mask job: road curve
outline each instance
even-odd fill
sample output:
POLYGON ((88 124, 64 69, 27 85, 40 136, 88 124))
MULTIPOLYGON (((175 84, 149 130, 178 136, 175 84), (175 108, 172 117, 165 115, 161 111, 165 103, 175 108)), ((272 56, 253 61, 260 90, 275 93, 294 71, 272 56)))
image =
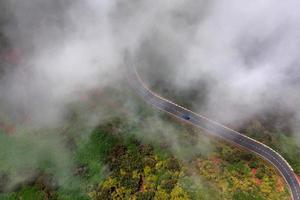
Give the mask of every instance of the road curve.
POLYGON ((210 135, 219 137, 233 144, 243 148, 252 152, 256 154, 273 165, 280 173, 285 180, 291 193, 292 200, 300 200, 300 185, 295 174, 293 170, 286 160, 278 153, 269 147, 262 143, 246 136, 223 125, 216 122, 205 117, 195 113, 166 99, 151 91, 143 82, 137 72, 132 62, 128 62, 128 58, 126 56, 126 74, 128 81, 133 89, 137 92, 136 93, 148 103, 152 105, 158 109, 174 116, 201 129, 206 131, 210 135))

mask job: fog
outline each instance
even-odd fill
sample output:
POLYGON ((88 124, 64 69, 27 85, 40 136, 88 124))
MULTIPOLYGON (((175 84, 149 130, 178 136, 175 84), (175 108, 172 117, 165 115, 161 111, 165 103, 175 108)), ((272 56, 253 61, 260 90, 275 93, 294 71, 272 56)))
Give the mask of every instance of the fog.
POLYGON ((187 53, 185 55, 184 67, 178 67, 177 76, 177 85, 187 88, 202 77, 208 77, 209 81, 209 92, 205 108, 201 110, 223 121, 232 123, 237 120, 241 120, 253 117, 255 114, 267 111, 276 105, 280 105, 291 111, 298 113, 299 91, 299 68, 298 64, 299 38, 299 14, 295 11, 298 9, 299 3, 295 1, 287 1, 283 3, 276 1, 266 1, 262 2, 258 1, 244 2, 233 1, 229 5, 226 1, 221 1, 212 8, 210 13, 206 20, 200 24, 195 35, 193 44, 189 46, 187 53))
MULTIPOLYGON (((116 86, 124 81, 124 52, 129 51, 136 63, 138 69, 146 83, 153 86, 163 82, 172 86, 172 91, 193 91, 197 97, 190 102, 193 110, 223 123, 235 126, 278 108, 291 114, 292 118, 289 122, 294 135, 300 139, 299 129, 300 111, 298 105, 300 94, 300 62, 299 58, 300 46, 300 16, 299 9, 300 3, 296 0, 278 1, 280 0, 250 1, 178 0, 157 2, 142 0, 130 0, 126 1, 116 0, 51 0, 9 0, 0 3, 2 12, 0 23, 2 34, 5 40, 1 63, 0 92, 0 116, 18 123, 29 116, 31 126, 40 127, 58 127, 64 123, 63 119, 68 109, 67 105, 80 99, 84 93, 94 89, 101 90, 111 86, 116 86), (13 62, 2 61, 9 50, 14 49, 13 62)), ((127 108, 131 106, 130 97, 126 103, 127 108)), ((165 133, 169 138, 173 134, 165 133)), ((100 120, 103 113, 98 113, 100 120)), ((156 124, 162 125, 155 118, 156 124)), ((168 126, 169 132, 174 130, 168 126)))
POLYGON ((18 66, 6 66, 6 74, 2 77, 1 92, 1 98, 8 106, 12 112, 20 113, 21 110, 31 116, 33 123, 43 125, 55 124, 61 119, 66 104, 79 98, 79 91, 82 91, 97 87, 103 87, 115 77, 114 73, 118 62, 118 50, 115 46, 106 17, 106 3, 97 3, 97 10, 92 9, 95 5, 84 4, 71 1, 10 1, 9 6, 12 10, 11 24, 7 24, 6 34, 13 46, 20 49, 22 55, 22 59, 18 66))

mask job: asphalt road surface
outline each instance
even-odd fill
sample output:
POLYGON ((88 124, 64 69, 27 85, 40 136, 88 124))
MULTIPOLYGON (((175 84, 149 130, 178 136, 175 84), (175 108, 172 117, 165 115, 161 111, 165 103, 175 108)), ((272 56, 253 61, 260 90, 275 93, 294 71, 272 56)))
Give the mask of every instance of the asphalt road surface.
POLYGON ((279 154, 269 147, 264 144, 246 136, 223 125, 216 122, 205 117, 195 113, 164 98, 156 94, 146 87, 137 72, 136 69, 132 63, 128 63, 127 70, 127 78, 132 88, 135 89, 136 93, 148 103, 152 105, 158 109, 174 116, 205 131, 207 133, 213 136, 219 137, 236 145, 252 152, 256 154, 275 166, 285 180, 290 190, 291 194, 293 200, 300 200, 300 185, 295 174, 293 170, 286 160, 279 154))

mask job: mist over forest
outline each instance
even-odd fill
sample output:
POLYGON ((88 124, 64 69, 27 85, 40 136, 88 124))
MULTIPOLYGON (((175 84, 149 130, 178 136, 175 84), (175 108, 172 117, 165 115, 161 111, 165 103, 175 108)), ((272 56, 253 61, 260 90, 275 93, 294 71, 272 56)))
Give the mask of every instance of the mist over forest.
POLYGON ((21 60, 17 66, 4 66, 1 81, 1 99, 10 113, 28 112, 39 123, 57 122, 64 109, 64 105, 78 97, 78 91, 97 87, 102 88, 117 81, 122 74, 124 51, 129 50, 134 56, 138 64, 137 68, 146 74, 144 78, 153 86, 157 81, 166 82, 174 87, 174 91, 194 90, 202 101, 193 98, 192 106, 197 112, 204 113, 222 122, 231 123, 247 120, 257 115, 279 107, 293 115, 292 125, 296 136, 298 131, 299 110, 297 106, 299 101, 299 72, 298 49, 299 15, 297 11, 299 3, 293 0, 283 2, 271 1, 233 2, 217 1, 167 1, 154 4, 148 1, 129 1, 125 3, 120 1, 43 1, 37 0, 25 1, 12 0, 2 3, 2 34, 10 46, 17 49, 21 60))
MULTIPOLYGON (((49 128, 63 127, 68 117, 70 105, 77 103, 96 90, 100 92, 112 87, 121 90, 126 82, 124 70, 127 64, 124 60, 125 52, 129 52, 142 78, 148 86, 163 96, 180 100, 192 110, 222 123, 238 129, 244 129, 243 125, 256 118, 264 118, 276 128, 287 131, 300 145, 300 56, 300 15, 299 10, 300 2, 296 0, 279 1, 279 0, 252 1, 196 0, 151 1, 147 0, 87 0, 83 1, 75 0, 9 0, 0 2, 0 121, 5 120, 13 124, 21 124, 26 127, 49 128), (268 119, 275 115, 275 119, 268 119)), ((170 134, 177 131, 169 124, 164 126, 159 117, 150 118, 158 126, 151 132, 166 132, 165 137, 170 139, 177 153, 178 139, 170 134)), ((64 151, 60 136, 53 134, 50 138, 50 146, 39 147, 28 156, 39 157, 37 151, 48 153, 58 146, 56 153, 64 151)), ((92 115, 84 119, 94 126, 102 122, 106 116, 105 112, 90 113, 85 111, 86 115, 92 115)), ((132 97, 124 95, 121 107, 135 112, 138 106, 131 102, 132 97)), ((72 165, 68 154, 62 154, 60 158, 55 156, 55 164, 63 160, 62 169, 68 168, 72 165)), ((28 139, 22 133, 21 141, 28 142, 35 134, 28 139)), ((105 109, 109 106, 101 102, 101 110, 105 109)), ((38 134, 38 141, 44 137, 38 134)), ((134 112, 132 116, 138 118, 134 112)), ((154 133, 153 138, 159 136, 154 133)))

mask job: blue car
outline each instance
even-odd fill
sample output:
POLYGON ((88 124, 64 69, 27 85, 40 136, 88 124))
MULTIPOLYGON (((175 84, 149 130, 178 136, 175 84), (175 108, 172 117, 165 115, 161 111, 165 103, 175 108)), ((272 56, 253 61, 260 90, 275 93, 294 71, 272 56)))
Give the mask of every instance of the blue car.
POLYGON ((190 116, 186 114, 185 113, 182 117, 186 120, 190 120, 190 116))

